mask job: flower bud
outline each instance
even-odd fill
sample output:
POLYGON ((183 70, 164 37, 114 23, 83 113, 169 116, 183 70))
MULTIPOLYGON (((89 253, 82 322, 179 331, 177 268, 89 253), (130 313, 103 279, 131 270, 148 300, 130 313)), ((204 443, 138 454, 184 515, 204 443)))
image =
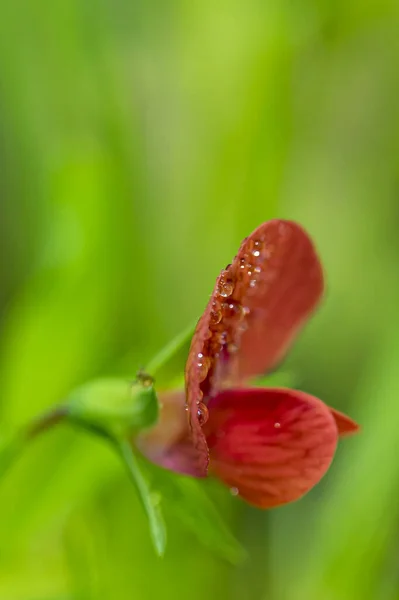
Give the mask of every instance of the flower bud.
POLYGON ((119 379, 114 378, 95 380, 76 389, 70 396, 67 403, 68 407, 68 418, 77 424, 93 430, 108 437, 113 438, 131 437, 139 432, 152 426, 157 422, 159 409, 158 400, 151 377, 140 372, 136 382, 132 383, 119 379))

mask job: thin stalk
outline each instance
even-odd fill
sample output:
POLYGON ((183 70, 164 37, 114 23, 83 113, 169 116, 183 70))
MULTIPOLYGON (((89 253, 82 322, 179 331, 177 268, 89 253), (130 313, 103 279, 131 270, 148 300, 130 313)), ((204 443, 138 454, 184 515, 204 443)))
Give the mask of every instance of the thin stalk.
POLYGON ((68 407, 60 405, 38 417, 15 434, 3 440, 0 449, 0 474, 4 474, 20 455, 24 450, 28 443, 64 420, 68 415, 68 407))
POLYGON ((160 351, 146 366, 146 370, 149 374, 154 375, 171 359, 172 359, 177 352, 190 340, 193 334, 197 322, 195 322, 185 329, 160 351))
POLYGON ((166 545, 166 529, 160 507, 160 496, 158 493, 151 491, 149 484, 144 476, 139 464, 138 458, 134 453, 128 440, 122 439, 117 442, 119 451, 133 483, 138 493, 141 502, 149 520, 150 530, 154 545, 159 556, 163 556, 166 545))

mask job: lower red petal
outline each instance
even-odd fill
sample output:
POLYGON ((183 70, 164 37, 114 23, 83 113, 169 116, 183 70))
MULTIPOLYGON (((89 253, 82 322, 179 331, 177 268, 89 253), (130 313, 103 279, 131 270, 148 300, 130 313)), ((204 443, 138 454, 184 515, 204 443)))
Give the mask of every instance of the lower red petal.
POLYGON ((299 391, 284 389, 252 389, 224 390, 209 402, 209 419, 204 428, 210 453, 210 471, 252 505, 262 508, 270 508, 297 500, 319 482, 330 466, 336 449, 338 432, 335 416, 325 404, 315 397, 299 391))

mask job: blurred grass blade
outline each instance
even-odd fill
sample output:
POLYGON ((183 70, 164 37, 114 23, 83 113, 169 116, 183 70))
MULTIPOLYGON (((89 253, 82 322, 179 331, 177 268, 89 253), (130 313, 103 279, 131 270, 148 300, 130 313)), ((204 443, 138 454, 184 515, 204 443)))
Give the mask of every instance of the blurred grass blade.
POLYGON ((154 470, 154 480, 163 497, 165 510, 169 511, 174 519, 178 519, 184 526, 196 536, 198 540, 214 554, 235 565, 243 561, 247 556, 245 551, 233 535, 228 526, 205 489, 204 481, 170 472, 151 465, 154 470))
POLYGON ((151 535, 156 551, 159 556, 163 556, 165 551, 167 538, 166 529, 160 506, 161 497, 158 493, 152 490, 140 466, 138 457, 134 453, 131 446, 127 440, 121 440, 118 444, 118 449, 131 478, 135 486, 144 509, 148 517, 151 535))
POLYGON ((171 507, 176 518, 180 518, 186 527, 195 533, 198 539, 202 543, 214 553, 234 565, 241 563, 247 558, 246 551, 237 540, 205 490, 203 482, 186 477, 177 477, 172 479, 181 494, 182 501, 178 503, 173 503, 171 507))

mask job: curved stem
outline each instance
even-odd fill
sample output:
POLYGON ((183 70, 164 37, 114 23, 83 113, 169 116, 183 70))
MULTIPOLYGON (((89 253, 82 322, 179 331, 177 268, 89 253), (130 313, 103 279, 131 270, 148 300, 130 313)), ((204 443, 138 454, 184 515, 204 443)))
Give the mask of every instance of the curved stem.
POLYGON ((29 424, 25 428, 22 433, 27 442, 35 438, 42 433, 50 429, 68 417, 69 411, 68 407, 65 405, 60 405, 37 417, 29 424))
POLYGON ((150 530, 154 545, 158 555, 163 556, 166 545, 166 530, 159 504, 160 502, 160 497, 158 493, 152 491, 148 482, 143 474, 138 458, 134 453, 128 440, 122 439, 117 442, 117 446, 132 481, 136 488, 141 502, 149 520, 150 530))
POLYGON ((0 474, 4 474, 23 451, 28 443, 63 420, 68 416, 68 407, 61 405, 41 415, 16 433, 6 439, 2 444, 0 450, 0 474))
POLYGON ((197 321, 193 323, 183 331, 164 347, 146 366, 146 371, 152 375, 156 375, 159 370, 164 367, 167 362, 173 358, 175 354, 191 340, 197 321))

